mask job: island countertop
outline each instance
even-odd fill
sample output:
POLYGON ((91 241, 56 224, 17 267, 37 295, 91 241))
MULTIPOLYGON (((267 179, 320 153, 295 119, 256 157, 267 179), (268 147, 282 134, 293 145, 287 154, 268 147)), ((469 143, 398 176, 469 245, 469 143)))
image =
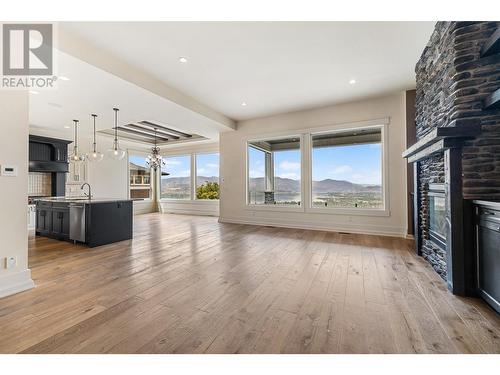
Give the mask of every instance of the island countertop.
POLYGON ((88 204, 99 203, 122 202, 129 202, 133 201, 132 199, 112 198, 92 198, 90 199, 81 197, 81 198, 77 197, 73 198, 74 197, 51 197, 47 198, 34 199, 36 201, 44 202, 59 203, 73 203, 88 204))

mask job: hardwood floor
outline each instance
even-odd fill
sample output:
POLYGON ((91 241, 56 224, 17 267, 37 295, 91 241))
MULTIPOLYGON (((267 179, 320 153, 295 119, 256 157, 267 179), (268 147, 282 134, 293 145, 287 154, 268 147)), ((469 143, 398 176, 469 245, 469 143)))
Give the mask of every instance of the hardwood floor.
POLYGON ((44 238, 29 238, 29 263, 37 288, 0 300, 0 352, 49 353, 500 353, 500 318, 480 300, 455 297, 447 291, 444 283, 426 262, 409 251, 412 242, 394 238, 218 223, 216 218, 175 215, 148 214, 135 217, 134 240, 90 249, 44 238))

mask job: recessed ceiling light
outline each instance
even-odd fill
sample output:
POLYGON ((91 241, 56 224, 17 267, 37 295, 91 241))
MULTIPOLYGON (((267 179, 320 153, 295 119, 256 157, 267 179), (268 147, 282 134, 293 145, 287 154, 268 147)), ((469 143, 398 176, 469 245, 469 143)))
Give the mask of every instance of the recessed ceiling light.
POLYGON ((58 103, 50 102, 49 101, 48 105, 58 109, 62 108, 62 105, 58 103))
POLYGON ((69 81, 70 79, 68 77, 62 76, 57 77, 61 80, 65 81, 69 81))
POLYGON ((349 84, 355 84, 356 82, 356 80, 355 79, 351 79, 349 82, 349 84))
POLYGON ((246 102, 242 102, 241 105, 242 106, 247 106, 247 103, 246 102))
POLYGON ((186 63, 188 61, 186 57, 179 57, 179 62, 182 63, 186 63))
POLYGON ((35 95, 39 94, 39 92, 34 90, 30 90, 29 93, 35 95))

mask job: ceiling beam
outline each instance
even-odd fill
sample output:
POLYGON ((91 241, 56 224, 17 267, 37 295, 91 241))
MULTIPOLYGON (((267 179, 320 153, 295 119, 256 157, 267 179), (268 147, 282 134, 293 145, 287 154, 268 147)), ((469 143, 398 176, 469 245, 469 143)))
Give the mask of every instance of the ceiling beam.
MULTIPOLYGON (((151 141, 152 142, 154 142, 154 135, 152 135, 142 132, 131 129, 128 129, 124 127, 118 127, 118 131, 124 132, 126 133, 133 134, 137 136, 143 137, 151 141)), ((158 136, 157 135, 157 140, 162 142, 167 141, 169 141, 169 139, 158 136)))
POLYGON ((153 129, 157 129, 157 130, 167 134, 173 135, 179 137, 186 138, 190 138, 193 136, 190 134, 185 133, 169 128, 165 127, 162 125, 148 121, 140 121, 139 123, 143 125, 147 126, 153 129))
MULTIPOLYGON (((142 126, 134 124, 127 124, 123 127, 142 133, 155 137, 155 131, 148 128, 146 128, 142 126)), ((171 139, 175 140, 180 139, 178 138, 180 137, 167 134, 157 131, 156 133, 157 137, 161 137, 171 141, 171 139)))

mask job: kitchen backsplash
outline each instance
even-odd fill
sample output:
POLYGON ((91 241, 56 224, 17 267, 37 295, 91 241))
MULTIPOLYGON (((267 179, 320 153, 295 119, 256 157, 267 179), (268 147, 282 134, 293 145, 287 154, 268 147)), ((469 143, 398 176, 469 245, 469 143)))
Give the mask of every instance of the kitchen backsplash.
POLYGON ((29 172, 28 183, 28 196, 51 196, 52 190, 52 178, 51 173, 33 172, 29 172))

